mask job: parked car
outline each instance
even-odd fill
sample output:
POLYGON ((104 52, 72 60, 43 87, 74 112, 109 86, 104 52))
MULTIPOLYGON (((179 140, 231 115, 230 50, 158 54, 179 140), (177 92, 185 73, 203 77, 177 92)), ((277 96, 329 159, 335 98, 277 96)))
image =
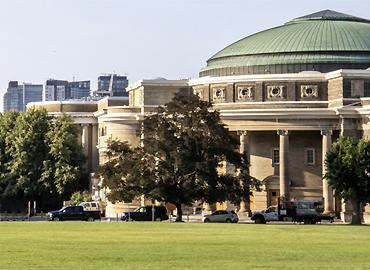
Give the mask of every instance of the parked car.
POLYGON ((47 217, 49 221, 55 221, 74 220, 80 220, 93 221, 101 218, 100 211, 84 211, 84 210, 82 206, 65 206, 59 210, 55 211, 48 212, 47 217))
POLYGON ((211 214, 203 216, 203 222, 218 222, 237 223, 239 220, 238 215, 232 210, 217 210, 211 214))
POLYGON ((327 214, 323 214, 323 206, 321 200, 301 200, 296 202, 292 202, 290 206, 286 208, 281 207, 278 203, 278 205, 271 206, 264 210, 254 212, 251 218, 253 220, 258 224, 264 224, 268 222, 275 221, 283 221, 304 222, 304 224, 315 224, 324 220, 331 222, 335 221, 334 220, 334 215, 327 214))
MULTIPOLYGON (((132 212, 123 212, 121 218, 122 221, 152 221, 153 219, 153 206, 149 205, 150 206, 143 206, 136 209, 132 212)), ((169 216, 168 218, 167 210, 165 206, 154 206, 154 219, 155 221, 159 221, 168 220, 169 216)))

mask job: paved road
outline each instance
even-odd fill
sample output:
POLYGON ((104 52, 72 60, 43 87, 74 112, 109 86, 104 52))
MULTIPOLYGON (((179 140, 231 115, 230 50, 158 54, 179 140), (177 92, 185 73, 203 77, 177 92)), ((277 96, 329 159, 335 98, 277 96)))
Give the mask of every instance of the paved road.
MULTIPOLYGON (((46 216, 36 216, 28 218, 27 216, 13 216, 1 214, 0 217, 0 221, 45 221, 47 220, 46 216)), ((186 222, 202 222, 202 216, 200 215, 184 215, 183 217, 183 221, 186 222)), ((251 224, 254 223, 249 217, 245 216, 240 216, 239 219, 239 223, 247 224, 251 224)), ((105 217, 100 220, 103 222, 117 222, 117 217, 105 217)), ((295 224, 292 222, 271 222, 268 224, 295 224)), ((175 222, 175 217, 173 216, 169 220, 164 222, 175 222)), ((339 220, 335 220, 334 224, 344 224, 343 222, 339 220)), ((324 221, 320 224, 330 224, 328 221, 324 221)), ((118 222, 123 222, 119 219, 118 217, 118 222)))

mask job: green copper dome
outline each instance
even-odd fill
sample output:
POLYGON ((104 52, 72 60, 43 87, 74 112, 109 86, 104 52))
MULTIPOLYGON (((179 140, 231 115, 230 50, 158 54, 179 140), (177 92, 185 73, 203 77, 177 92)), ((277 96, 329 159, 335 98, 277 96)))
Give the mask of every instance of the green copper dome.
POLYGON ((333 11, 326 10, 295 19, 281 26, 257 33, 235 42, 214 55, 207 62, 207 66, 201 71, 200 76, 220 76, 244 74, 288 73, 312 70, 326 72, 342 68, 358 68, 365 69, 370 67, 370 21, 368 20, 333 11))

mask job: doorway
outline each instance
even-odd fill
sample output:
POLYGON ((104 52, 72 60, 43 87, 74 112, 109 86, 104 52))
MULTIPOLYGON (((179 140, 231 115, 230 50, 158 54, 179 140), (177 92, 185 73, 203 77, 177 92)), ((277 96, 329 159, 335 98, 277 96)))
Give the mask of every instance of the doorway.
POLYGON ((271 189, 273 190, 269 190, 269 206, 273 205, 277 205, 278 204, 278 200, 280 196, 280 191, 276 189, 271 189))

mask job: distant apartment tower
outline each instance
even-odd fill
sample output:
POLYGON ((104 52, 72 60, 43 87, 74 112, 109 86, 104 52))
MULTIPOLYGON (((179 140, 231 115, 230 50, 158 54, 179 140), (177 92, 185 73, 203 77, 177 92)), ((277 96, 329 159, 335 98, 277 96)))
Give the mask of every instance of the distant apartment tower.
POLYGON ((35 84, 25 83, 19 84, 18 81, 10 81, 6 92, 3 98, 3 106, 4 111, 25 111, 26 105, 30 102, 42 101, 42 92, 43 86, 40 84, 35 84))
POLYGON ((22 96, 23 90, 17 81, 10 81, 6 92, 3 97, 3 108, 4 112, 9 111, 21 111, 23 107, 23 98, 22 96))
POLYGON ((23 102, 23 107, 22 111, 25 111, 26 109, 26 105, 31 102, 43 101, 42 100, 43 85, 41 84, 31 84, 25 83, 22 85, 23 89, 23 96, 22 94, 23 102))
POLYGON ((70 93, 68 85, 68 81, 50 79, 46 81, 43 93, 43 101, 62 101, 68 99, 69 99, 70 93))
POLYGON ((46 81, 44 90, 43 95, 43 101, 62 101, 72 99, 81 99, 90 96, 90 81, 82 81, 70 82, 63 80, 58 80, 50 79, 46 81))
POLYGON ((105 96, 115 96, 117 97, 128 96, 126 89, 128 85, 128 81, 127 76, 122 76, 115 74, 110 74, 108 75, 103 75, 98 77, 98 90, 94 92, 94 96, 104 97, 105 96))
POLYGON ((69 84, 70 92, 70 98, 73 99, 80 99, 85 98, 90 96, 90 81, 78 81, 74 82, 70 82, 69 84))

